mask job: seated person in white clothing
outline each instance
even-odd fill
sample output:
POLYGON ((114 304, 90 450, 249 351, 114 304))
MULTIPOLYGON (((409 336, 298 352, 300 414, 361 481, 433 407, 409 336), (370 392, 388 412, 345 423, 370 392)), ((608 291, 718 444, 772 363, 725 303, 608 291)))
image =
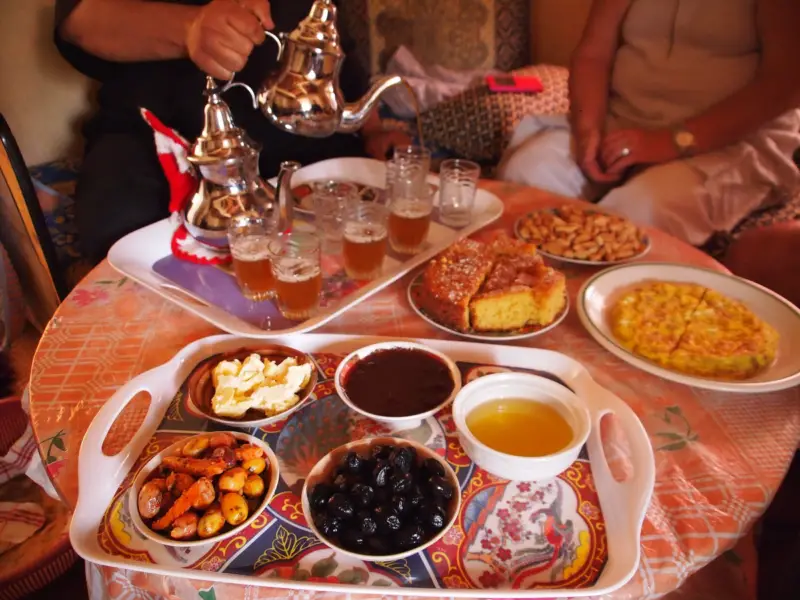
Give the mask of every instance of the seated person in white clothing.
POLYGON ((800 176, 790 157, 800 143, 800 2, 796 0, 594 0, 588 23, 572 61, 570 84, 571 113, 569 117, 526 117, 517 128, 499 168, 499 177, 569 196, 584 197, 642 224, 655 226, 694 245, 702 245, 715 231, 728 231, 755 209, 783 199, 800 185, 800 176))

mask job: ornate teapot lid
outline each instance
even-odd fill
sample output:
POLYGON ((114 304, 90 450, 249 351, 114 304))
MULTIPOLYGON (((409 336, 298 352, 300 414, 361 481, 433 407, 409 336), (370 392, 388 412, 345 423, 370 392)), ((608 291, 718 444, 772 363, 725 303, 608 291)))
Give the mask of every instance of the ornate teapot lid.
POLYGON ((230 86, 219 87, 213 78, 207 77, 205 93, 207 97, 207 102, 204 109, 204 126, 201 134, 190 147, 187 160, 195 165, 202 165, 227 161, 231 159, 238 160, 245 156, 260 152, 261 146, 251 139, 244 130, 235 125, 229 106, 221 98, 222 92, 226 91, 230 86))
POLYGON ((288 35, 289 40, 314 47, 324 52, 338 54, 342 53, 337 25, 337 18, 336 7, 331 0, 315 0, 306 18, 302 20, 295 30, 288 35))

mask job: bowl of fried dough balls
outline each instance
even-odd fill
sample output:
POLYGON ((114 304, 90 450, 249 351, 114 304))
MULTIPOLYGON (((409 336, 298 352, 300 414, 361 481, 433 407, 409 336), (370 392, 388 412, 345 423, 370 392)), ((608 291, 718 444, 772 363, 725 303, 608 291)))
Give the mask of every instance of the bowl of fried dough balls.
POLYGON ((265 442, 247 434, 236 432, 213 432, 190 437, 177 442, 150 459, 138 473, 130 490, 129 505, 134 524, 145 537, 165 545, 184 547, 203 545, 220 541, 245 529, 266 508, 274 493, 279 479, 279 468, 276 456, 265 442))

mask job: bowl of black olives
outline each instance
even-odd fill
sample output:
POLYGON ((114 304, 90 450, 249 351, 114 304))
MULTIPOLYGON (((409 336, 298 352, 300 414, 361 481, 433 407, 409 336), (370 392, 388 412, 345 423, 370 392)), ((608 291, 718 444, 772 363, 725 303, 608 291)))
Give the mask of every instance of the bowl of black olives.
POLYGON ((326 544, 341 552, 366 561, 383 561, 400 559, 421 551, 440 539, 455 521, 460 510, 461 496, 457 478, 451 467, 437 454, 421 444, 400 438, 377 437, 352 442, 335 449, 320 460, 307 476, 302 493, 302 505, 305 518, 313 532, 326 544))

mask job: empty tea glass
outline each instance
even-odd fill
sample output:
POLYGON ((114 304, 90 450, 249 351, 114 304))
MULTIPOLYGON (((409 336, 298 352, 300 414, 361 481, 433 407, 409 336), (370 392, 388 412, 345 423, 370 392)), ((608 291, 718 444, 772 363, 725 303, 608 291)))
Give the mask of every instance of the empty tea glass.
POLYGON ((315 233, 292 231, 273 237, 269 245, 277 304, 281 312, 288 320, 304 320, 313 316, 319 308, 322 285, 322 273, 320 261, 320 239, 315 233))
MULTIPOLYGON (((395 146, 392 162, 403 167, 406 172, 406 177, 411 176, 421 192, 426 184, 427 175, 430 171, 431 161, 431 152, 424 147, 413 145, 395 146)), ((387 184, 394 183, 388 180, 391 176, 391 172, 387 170, 387 184)))
POLYGON ((232 260, 232 264, 237 282, 244 296, 250 300, 259 301, 267 299, 274 295, 274 286, 269 249, 269 244, 275 233, 275 221, 261 216, 245 214, 234 216, 230 221, 227 233, 232 260))
POLYGON ((350 278, 360 280, 373 280, 381 274, 387 245, 387 229, 388 211, 387 207, 373 202, 362 201, 354 205, 348 213, 344 227, 343 248, 344 265, 347 274, 350 278))
POLYGON ((330 253, 336 253, 340 250, 346 215, 348 211, 359 199, 357 187, 351 183, 335 181, 328 181, 314 185, 311 198, 315 215, 316 226, 325 252, 330 253))
POLYGON ((475 200, 477 184, 480 174, 480 165, 471 161, 460 159, 449 159, 442 162, 440 169, 439 211, 439 219, 445 226, 461 228, 470 224, 475 200))

